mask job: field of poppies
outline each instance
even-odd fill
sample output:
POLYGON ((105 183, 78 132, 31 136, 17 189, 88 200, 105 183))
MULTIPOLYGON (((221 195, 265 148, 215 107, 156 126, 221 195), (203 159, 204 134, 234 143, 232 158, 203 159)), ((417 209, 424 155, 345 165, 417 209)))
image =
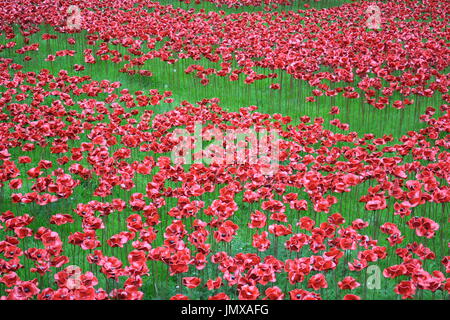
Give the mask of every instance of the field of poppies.
POLYGON ((450 299, 450 45, 450 1, 432 0, 375 1, 319 0, 12 0, 0 5, 0 300, 8 300, 263 299, 319 300, 392 299, 450 299))

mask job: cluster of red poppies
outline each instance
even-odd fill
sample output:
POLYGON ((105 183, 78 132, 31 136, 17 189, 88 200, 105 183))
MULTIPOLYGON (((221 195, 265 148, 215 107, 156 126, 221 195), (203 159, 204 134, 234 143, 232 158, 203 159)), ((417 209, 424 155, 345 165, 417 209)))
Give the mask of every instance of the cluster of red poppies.
MULTIPOLYGON (((320 299, 319 289, 327 288, 326 273, 341 264, 345 252, 354 251, 358 255, 353 262, 348 261, 348 270, 360 272, 376 261, 386 259, 388 253, 397 255, 403 261, 384 270, 385 278, 410 277, 396 285, 396 292, 404 297, 412 297, 417 290, 450 290, 450 280, 439 270, 428 272, 423 267, 423 261, 440 259, 447 273, 450 267, 450 257, 439 257, 421 243, 404 243, 405 226, 414 229, 419 238, 435 238, 438 231, 442 241, 444 232, 438 223, 427 217, 411 217, 414 209, 430 202, 443 205, 450 200, 448 183, 450 179, 449 155, 449 141, 441 135, 450 129, 450 109, 448 105, 440 106, 441 117, 433 117, 436 110, 430 107, 421 118, 427 126, 418 132, 410 132, 398 141, 350 132, 346 134, 332 132, 323 128, 323 119, 303 117, 297 125, 288 117, 258 113, 256 107, 242 108, 239 113, 221 110, 217 99, 204 100, 195 105, 185 102, 170 111, 155 115, 154 110, 170 96, 170 92, 160 93, 156 90, 132 93, 125 89, 117 93, 120 83, 90 81, 89 77, 70 76, 63 70, 55 77, 47 71, 25 73, 11 60, 1 59, 1 85, 6 88, 0 100, 1 111, 0 182, 11 189, 11 201, 25 204, 33 202, 43 206, 66 199, 79 192, 84 180, 96 186, 90 196, 101 199, 78 203, 73 211, 48 216, 48 222, 55 225, 54 231, 46 227, 30 228, 34 216, 9 210, 0 215, 0 225, 4 238, 0 243, 0 282, 7 286, 5 299, 104 299, 108 298, 139 299, 143 297, 142 284, 151 272, 147 262, 158 262, 168 266, 170 275, 184 274, 182 284, 188 288, 197 288, 203 279, 189 275, 191 268, 202 270, 209 264, 216 265, 216 278, 204 279, 208 290, 218 290, 224 285, 237 288, 240 299, 281 299, 287 294, 293 299, 320 299), (204 135, 211 126, 221 129, 257 127, 277 130, 282 138, 279 171, 271 177, 264 176, 259 165, 239 164, 196 164, 186 167, 173 164, 165 154, 176 146, 173 130, 177 128, 192 130, 195 121, 205 124, 204 135), (377 227, 389 236, 388 242, 395 250, 379 244, 384 239, 376 239, 363 233, 370 223, 361 219, 348 221, 335 208, 340 196, 369 181, 374 183, 360 200, 368 211, 384 210, 393 199, 392 214, 401 216, 403 225, 387 222, 377 227), (96 288, 99 276, 90 271, 79 274, 79 285, 73 288, 68 283, 71 273, 62 267, 71 263, 70 253, 74 245, 86 252, 88 263, 99 267, 91 269, 110 279, 125 279, 122 287, 108 291, 96 288), (273 256, 242 252, 232 255, 216 246, 221 243, 234 243, 238 233, 248 233, 260 229, 251 235, 251 245, 260 253, 276 247, 273 256), (28 274, 53 275, 57 288, 43 288, 34 280, 25 280, 17 274, 24 266, 24 260, 32 261, 28 274), (106 238, 103 234, 108 218, 125 220, 126 228, 106 238), (292 285, 306 281, 312 290, 296 289, 285 292, 275 285, 282 276, 292 285), (81 229, 62 239, 58 231, 79 221, 81 229), (28 237, 42 243, 43 248, 20 246, 28 237), (103 251, 106 247, 117 248, 127 253, 108 257, 103 251), (317 225, 314 217, 308 217, 308 213, 329 214, 325 221, 317 225), (255 208, 248 216, 240 209, 239 199, 255 208), (277 259, 277 250, 298 254, 296 258, 277 259), (38 147, 49 159, 33 158, 25 154, 35 152, 38 147), (200 199, 219 190, 219 196, 209 203, 200 199), (80 94, 90 97, 75 103, 72 99, 80 94), (175 205, 164 212, 169 199, 176 199, 175 205), (105 100, 97 98, 103 94, 108 94, 105 100), (124 198, 111 198, 119 193, 124 198), (30 192, 16 193, 28 188, 30 192), (17 158, 11 154, 24 154, 17 158)), ((353 290, 361 284, 348 275, 337 284, 341 290, 353 290)), ((215 299, 229 297, 223 291, 209 297, 215 299)), ((186 297, 178 293, 174 298, 186 297)))
MULTIPOLYGON (((198 290, 209 290, 208 299, 321 299, 332 281, 344 294, 363 286, 364 274, 370 266, 384 265, 381 281, 394 283, 394 291, 403 298, 414 298, 417 292, 450 292, 450 257, 444 254, 450 245, 448 234, 449 218, 446 203, 450 201, 450 106, 428 107, 420 119, 424 128, 409 132, 400 138, 351 132, 349 126, 334 118, 335 131, 324 129, 324 119, 305 116, 295 119, 279 114, 264 114, 254 105, 232 113, 221 108, 219 99, 204 99, 196 104, 185 101, 163 113, 160 105, 173 103, 171 91, 121 89, 121 83, 73 75, 64 69, 53 75, 48 69, 26 73, 18 61, 0 57, 0 203, 8 203, 10 208, 0 213, 0 299, 145 299, 145 282, 177 277, 181 287, 172 299, 188 299, 198 290), (241 162, 182 165, 173 163, 169 154, 181 141, 173 131, 182 128, 193 134, 195 123, 202 123, 204 141, 209 140, 209 130, 275 130, 280 138, 278 171, 266 176, 262 164, 241 162), (360 192, 364 194, 347 206, 348 198, 360 192)), ((99 50, 84 50, 86 65, 100 59, 117 63, 128 61, 121 70, 130 73, 147 59, 158 58, 172 63, 185 58, 223 60, 220 70, 191 66, 204 81, 208 73, 233 78, 245 73, 247 84, 265 76, 252 71, 255 66, 283 70, 318 87, 314 95, 343 93, 348 98, 358 97, 357 86, 375 106, 382 108, 394 92, 428 95, 440 90, 447 100, 448 75, 444 73, 449 54, 443 30, 445 5, 442 1, 431 7, 414 1, 380 3, 392 15, 384 33, 362 32, 358 17, 363 7, 358 3, 325 10, 296 13, 256 13, 248 14, 198 13, 165 7, 149 1, 90 1, 91 9, 83 11, 89 45, 99 44, 99 50), (353 82, 355 71, 362 79, 353 87, 332 89, 320 81, 353 82), (110 48, 110 43, 128 48, 129 56, 110 48), (433 19, 428 23, 405 21, 414 16, 433 19), (327 66, 335 71, 319 71, 319 66, 327 66), (155 49, 156 43, 166 41, 161 49, 155 49), (375 89, 384 92, 377 101, 375 89), (324 16, 336 22, 327 24, 324 16), (142 46, 152 49, 144 54, 142 46)), ((23 1, 22 5, 8 4, 0 8, 3 21, 22 21, 24 39, 38 30, 34 23, 62 25, 63 11, 54 9, 54 2, 23 1)), ((16 49, 18 54, 30 54, 40 48, 26 40, 24 46, 16 49)), ((74 54, 69 49, 56 52, 49 60, 74 54)), ((13 28, 4 25, 3 31, 11 40, 15 36, 13 28)), ((0 51, 17 47, 13 41, 0 46, 0 51)), ((359 295, 348 293, 344 299, 360 299, 359 295)), ((140 70, 141 74, 151 76, 150 70, 140 70)), ((56 37, 46 34, 42 40, 56 37)), ((330 113, 339 114, 335 106, 330 113)))
MULTIPOLYGON (((80 28, 90 31, 88 44, 97 44, 100 48, 95 52, 88 50, 85 54, 86 63, 95 63, 97 58, 118 64, 123 63, 121 72, 152 76, 152 71, 141 69, 147 60, 158 59, 172 64, 188 58, 196 60, 206 59, 221 66, 216 68, 194 65, 187 68, 186 73, 194 72, 204 86, 208 84, 210 76, 228 77, 231 82, 242 78, 247 85, 262 79, 279 77, 271 70, 283 70, 296 79, 302 79, 315 88, 307 101, 314 101, 316 96, 342 96, 352 99, 363 96, 369 104, 381 109, 389 105, 400 109, 411 103, 409 98, 396 99, 396 92, 405 98, 414 95, 430 97, 436 93, 441 94, 444 100, 450 101, 448 90, 450 80, 446 68, 450 59, 447 30, 449 3, 445 1, 391 1, 379 3, 382 32, 376 29, 367 32, 367 20, 371 17, 366 11, 369 4, 365 1, 319 10, 314 9, 283 12, 266 12, 262 11, 233 14, 188 10, 161 5, 156 2, 139 0, 107 1, 93 0, 79 4, 82 21, 80 28), (124 55, 112 48, 113 44, 126 47, 129 54, 124 55), (270 72, 257 73, 261 68, 270 72)), ((52 1, 44 1, 38 4, 33 1, 23 0, 21 6, 15 2, 7 3, 0 10, 0 19, 5 23, 19 22, 25 25, 45 23, 60 27, 61 31, 75 31, 67 28, 67 5, 63 0, 60 6, 52 1)), ((281 84, 275 83, 270 88, 279 89, 281 84)), ((6 27, 7 34, 12 36, 13 30, 6 27)), ((15 46, 11 42, 1 48, 15 46)), ((37 50, 31 47, 21 51, 37 50)), ((32 27, 25 35, 34 32, 32 27)))

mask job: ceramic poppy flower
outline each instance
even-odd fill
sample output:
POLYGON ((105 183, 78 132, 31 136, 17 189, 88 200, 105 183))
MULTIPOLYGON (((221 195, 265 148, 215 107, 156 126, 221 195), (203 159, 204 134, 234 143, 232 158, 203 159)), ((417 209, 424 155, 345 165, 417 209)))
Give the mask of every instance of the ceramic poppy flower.
POLYGON ((341 290, 351 290, 355 289, 360 286, 360 282, 359 284, 353 277, 349 276, 348 276, 343 279, 343 280, 338 282, 338 285, 341 290))
POLYGON ((183 285, 190 289, 196 288, 196 287, 200 285, 201 281, 201 279, 196 277, 184 277, 182 281, 183 285))
POLYGON ((258 289, 256 286, 244 285, 240 288, 239 293, 239 299, 242 300, 255 300, 259 297, 259 293, 260 294, 258 289))

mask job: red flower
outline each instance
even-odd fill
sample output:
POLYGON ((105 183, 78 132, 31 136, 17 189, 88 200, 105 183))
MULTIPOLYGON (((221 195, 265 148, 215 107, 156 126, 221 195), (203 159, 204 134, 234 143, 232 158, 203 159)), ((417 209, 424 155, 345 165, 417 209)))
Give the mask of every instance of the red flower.
POLYGON ((315 293, 309 292, 305 290, 299 289, 294 289, 289 292, 291 301, 292 300, 321 300, 321 299, 320 295, 315 293))
POLYGON ((282 291, 279 287, 275 286, 276 287, 271 287, 266 289, 265 292, 266 298, 265 296, 264 300, 282 300, 284 299, 284 295, 282 291))
POLYGON ((212 290, 220 288, 222 285, 222 279, 219 277, 218 276, 215 280, 209 279, 206 284, 206 287, 209 289, 207 290, 212 290))
POLYGON ((348 294, 344 296, 343 300, 361 300, 361 298, 359 296, 351 294, 348 294))
POLYGON ((28 300, 39 293, 41 291, 40 290, 37 286, 37 281, 36 279, 32 281, 22 281, 20 282, 11 289, 8 290, 9 293, 7 297, 8 300, 28 300))
POLYGON ((343 280, 338 282, 338 285, 341 290, 352 290, 360 286, 360 282, 359 284, 353 277, 349 276, 348 276, 343 279, 343 280))
POLYGON ((185 286, 190 289, 195 288, 201 283, 201 279, 196 277, 184 277, 182 281, 184 286, 185 286))
POLYGON ((403 299, 413 298, 413 297, 416 292, 416 287, 413 283, 412 281, 402 281, 395 287, 394 292, 402 296, 402 300, 403 299))
POLYGON ((190 299, 186 296, 181 294, 177 294, 173 296, 169 299, 172 300, 188 300, 190 299))
POLYGON ((251 221, 248 225, 249 228, 263 228, 266 224, 267 217, 260 211, 257 210, 253 213, 252 213, 250 217, 251 221))
POLYGON ((242 300, 256 300, 259 296, 260 293, 259 292, 258 288, 255 286, 247 285, 243 285, 239 290, 239 299, 242 300))
POLYGON ((323 274, 319 273, 311 277, 308 282, 308 288, 313 288, 311 289, 318 290, 323 288, 327 288, 328 286, 325 276, 323 274))
POLYGON ((229 296, 222 292, 223 293, 219 293, 213 296, 208 297, 208 300, 230 300, 230 297, 229 296))

